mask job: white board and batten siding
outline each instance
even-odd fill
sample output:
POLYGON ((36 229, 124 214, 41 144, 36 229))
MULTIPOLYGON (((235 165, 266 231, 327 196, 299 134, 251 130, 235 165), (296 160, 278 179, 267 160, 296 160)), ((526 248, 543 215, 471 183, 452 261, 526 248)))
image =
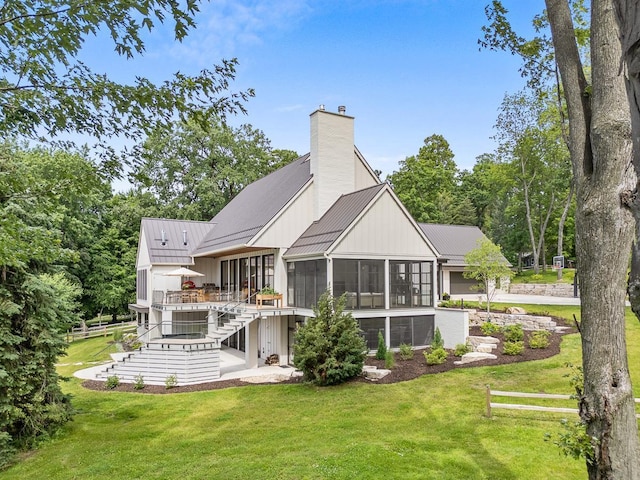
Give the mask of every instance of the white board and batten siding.
POLYGON ((383 252, 394 252, 394 258, 435 260, 436 257, 416 227, 415 223, 409 218, 405 214, 388 191, 385 191, 347 233, 331 252, 335 255, 379 255, 383 252))
POLYGON ((252 243, 252 246, 263 246, 266 248, 281 247, 279 248, 289 247, 308 227, 312 220, 313 215, 314 185, 311 183, 306 186, 303 191, 286 206, 284 210, 279 213, 277 218, 262 231, 252 243))
POLYGON ((356 191, 371 187, 376 185, 380 183, 380 181, 371 170, 359 157, 358 154, 354 155, 355 169, 355 189, 356 191))
POLYGON ((262 317, 259 322, 259 342, 260 356, 263 360, 274 353, 282 356, 286 349, 287 348, 283 348, 281 331, 283 322, 282 317, 278 316, 273 316, 269 317, 262 317))
POLYGON ((137 254, 137 258, 136 265, 138 269, 142 269, 151 265, 151 261, 149 253, 148 246, 145 233, 141 231, 138 250, 137 254))

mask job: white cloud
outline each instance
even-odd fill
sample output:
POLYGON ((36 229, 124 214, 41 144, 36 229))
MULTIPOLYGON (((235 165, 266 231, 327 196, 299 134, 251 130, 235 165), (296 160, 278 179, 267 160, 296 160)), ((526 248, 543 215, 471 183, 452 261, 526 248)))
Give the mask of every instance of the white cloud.
POLYGON ((206 67, 219 62, 221 58, 231 58, 238 55, 240 49, 262 44, 264 36, 276 30, 285 30, 294 26, 312 12, 308 0, 214 0, 202 5, 201 11, 196 18, 198 25, 197 30, 191 31, 183 43, 166 43, 167 51, 172 57, 191 62, 200 67, 206 67))

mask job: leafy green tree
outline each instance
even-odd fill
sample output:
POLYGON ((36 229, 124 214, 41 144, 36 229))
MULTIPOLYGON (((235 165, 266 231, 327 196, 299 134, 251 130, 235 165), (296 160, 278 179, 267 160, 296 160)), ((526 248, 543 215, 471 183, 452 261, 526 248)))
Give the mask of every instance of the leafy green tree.
POLYGON ((143 193, 132 190, 125 193, 119 193, 110 198, 105 207, 102 221, 89 250, 90 259, 89 274, 83 281, 88 303, 84 305, 85 312, 92 316, 106 311, 115 317, 128 311, 128 304, 135 301, 135 266, 140 228, 141 217, 156 217, 160 215, 157 199, 149 193, 143 193))
POLYGON ((102 73, 92 71, 80 58, 82 46, 93 37, 105 32, 112 41, 116 54, 131 59, 144 53, 143 33, 161 24, 172 24, 175 40, 181 42, 196 24, 195 17, 199 9, 197 0, 182 3, 170 0, 68 2, 55 0, 8 1, 4 1, 0 13, 0 63, 3 72, 0 78, 0 129, 5 135, 13 133, 48 142, 52 137, 74 133, 96 139, 104 156, 105 165, 113 175, 121 173, 122 163, 115 158, 115 150, 108 144, 114 135, 138 141, 159 126, 167 126, 177 117, 183 119, 192 116, 202 118, 197 112, 222 115, 244 110, 244 101, 254 94, 252 90, 233 93, 227 92, 230 81, 234 79, 236 60, 224 61, 193 76, 179 72, 158 86, 142 76, 136 76, 134 84, 118 84, 102 73))
POLYGON ((441 135, 434 134, 426 138, 417 156, 411 156, 400 162, 400 167, 398 171, 394 171, 388 178, 396 193, 411 215, 419 222, 446 223, 452 223, 439 209, 438 194, 452 194, 455 189, 458 170, 454 160, 454 156, 446 139, 441 135))
POLYGON ((263 133, 249 125, 233 128, 216 117, 211 117, 205 126, 193 121, 175 124, 171 130, 160 130, 146 140, 140 151, 143 160, 140 168, 134 177, 139 191, 152 193, 158 200, 161 215, 170 218, 181 218, 195 220, 209 220, 247 185, 297 157, 295 152, 283 150, 271 150, 270 143, 263 133))
POLYGON ((311 318, 295 332, 294 365, 303 372, 306 379, 319 385, 332 385, 341 383, 361 373, 367 350, 366 343, 361 334, 357 323, 350 313, 344 311, 346 302, 345 295, 335 298, 326 291, 320 298, 314 309, 315 316, 311 318))
POLYGON ((70 262, 78 256, 72 250, 63 246, 63 233, 60 229, 58 196, 65 188, 65 179, 40 179, 31 167, 32 158, 14 145, 0 145, 0 413, 0 465, 7 462, 10 454, 14 449, 28 447, 40 438, 45 437, 70 418, 71 410, 68 397, 61 392, 55 367, 56 359, 64 353, 66 345, 64 333, 69 326, 78 321, 77 308, 81 288, 64 273, 61 263, 70 262))
POLYGON ((477 280, 485 292, 485 296, 487 305, 487 312, 490 313, 490 303, 495 293, 494 282, 503 278, 510 278, 513 274, 505 260, 500 247, 486 238, 478 239, 476 248, 468 252, 465 256, 465 262, 467 266, 463 275, 466 278, 477 280))
POLYGON ((555 218, 562 218, 559 225, 563 228, 567 210, 562 208, 563 204, 570 203, 572 196, 569 153, 558 125, 558 119, 552 105, 537 95, 517 94, 505 96, 496 127, 500 142, 499 155, 505 163, 510 165, 512 178, 517 180, 511 200, 518 203, 514 206, 518 211, 518 215, 525 220, 524 226, 528 235, 528 247, 534 258, 534 268, 537 274, 541 263, 545 265, 544 247, 548 234, 548 228, 555 218))

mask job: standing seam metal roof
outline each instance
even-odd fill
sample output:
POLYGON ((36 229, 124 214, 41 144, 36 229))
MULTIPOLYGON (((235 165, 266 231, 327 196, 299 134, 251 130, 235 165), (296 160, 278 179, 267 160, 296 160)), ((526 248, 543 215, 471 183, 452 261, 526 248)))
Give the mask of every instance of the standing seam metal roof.
POLYGON ((385 185, 384 183, 341 196, 318 221, 313 222, 309 228, 293 243, 284 256, 307 255, 324 253, 330 247, 365 208, 385 185))
MULTIPOLYGON (((419 223, 420 227, 437 250, 439 254, 448 260, 446 266, 465 266, 466 264, 464 257, 470 251, 476 248, 478 240, 486 237, 477 226, 459 225, 445 225, 439 224, 419 223)), ((505 263, 510 263, 504 258, 505 263)))
POLYGON ((144 233, 150 258, 152 264, 166 264, 189 265, 194 262, 190 254, 192 249, 196 246, 213 226, 210 222, 193 221, 157 218, 143 218, 141 222, 141 228, 144 233), (187 245, 184 245, 183 231, 186 231, 187 245), (162 245, 162 234, 164 230, 165 245, 162 245))
POLYGON ((308 153, 281 168, 247 186, 222 209, 211 221, 215 225, 191 254, 203 254, 229 247, 243 245, 251 240, 295 195, 311 178, 308 153))

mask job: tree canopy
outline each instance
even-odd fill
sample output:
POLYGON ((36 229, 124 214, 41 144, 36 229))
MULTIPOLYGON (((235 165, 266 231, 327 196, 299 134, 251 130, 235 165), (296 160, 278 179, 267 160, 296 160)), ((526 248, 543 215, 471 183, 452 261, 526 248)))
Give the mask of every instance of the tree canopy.
POLYGON ((200 113, 221 115, 244 111, 244 101, 254 94, 252 90, 232 93, 227 90, 235 75, 236 60, 231 59, 192 75, 178 72, 158 85, 138 74, 132 84, 121 84, 109 79, 105 73, 92 71, 80 58, 82 47, 99 34, 108 34, 116 54, 131 59, 145 52, 144 33, 161 24, 172 22, 175 41, 182 41, 194 25, 199 2, 192 0, 182 3, 171 0, 145 0, 137 2, 94 0, 90 2, 73 2, 54 0, 4 1, 0 14, 0 130, 4 135, 17 134, 42 141, 50 141, 56 136, 67 145, 72 144, 70 133, 83 135, 95 139, 105 165, 113 175, 121 173, 122 166, 110 141, 115 135, 139 141, 159 126, 165 126, 175 119, 200 118, 200 113))
POLYGON ((203 124, 192 121, 173 123, 170 129, 159 129, 145 141, 140 149, 141 165, 134 175, 136 188, 141 192, 151 193, 158 201, 159 214, 164 217, 197 220, 209 220, 246 186, 299 156, 293 151, 273 150, 263 132, 247 124, 234 128, 224 123, 214 115, 203 124))

